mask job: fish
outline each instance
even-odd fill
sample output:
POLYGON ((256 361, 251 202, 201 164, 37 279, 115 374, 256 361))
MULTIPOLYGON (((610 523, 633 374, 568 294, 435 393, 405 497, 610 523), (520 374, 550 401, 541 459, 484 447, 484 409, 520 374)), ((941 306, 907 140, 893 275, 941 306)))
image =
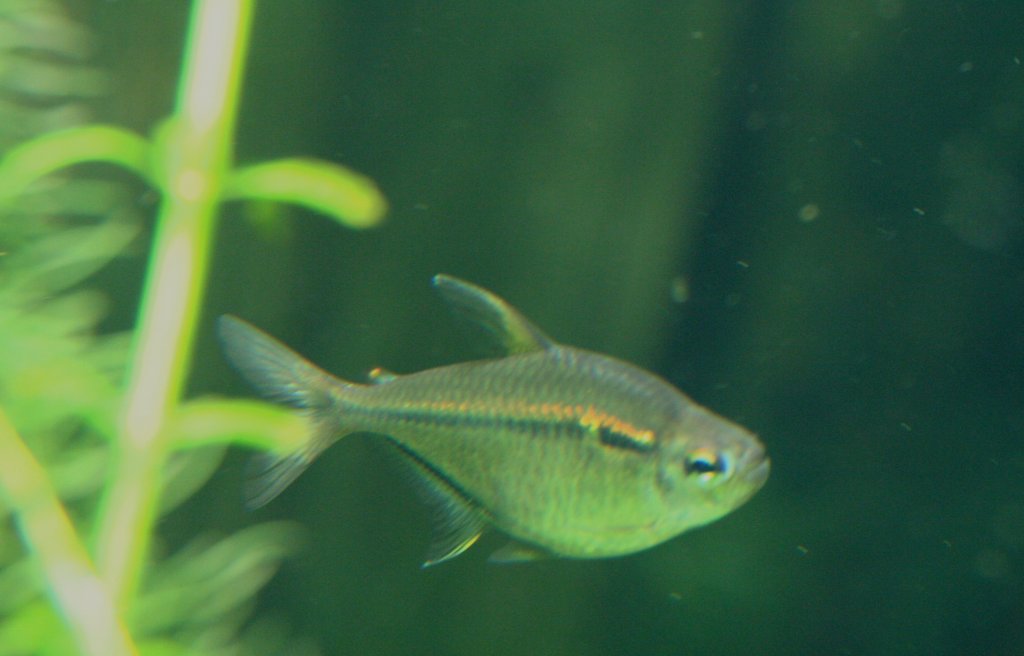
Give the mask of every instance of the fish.
POLYGON ((295 406, 307 419, 310 433, 300 449, 286 454, 263 453, 247 491, 249 508, 259 508, 274 499, 330 445, 352 433, 375 433, 398 449, 438 517, 424 567, 448 561, 469 549, 489 527, 511 538, 489 560, 512 563, 547 557, 584 559, 622 556, 645 550, 730 513, 753 496, 769 477, 770 461, 760 440, 747 429, 702 407, 664 379, 619 359, 555 342, 507 302, 477 285, 440 273, 432 281, 442 298, 459 314, 488 330, 505 350, 501 357, 459 363, 402 375, 379 368, 371 370, 368 384, 340 380, 240 318, 225 314, 218 319, 219 336, 228 361, 264 396, 295 406))

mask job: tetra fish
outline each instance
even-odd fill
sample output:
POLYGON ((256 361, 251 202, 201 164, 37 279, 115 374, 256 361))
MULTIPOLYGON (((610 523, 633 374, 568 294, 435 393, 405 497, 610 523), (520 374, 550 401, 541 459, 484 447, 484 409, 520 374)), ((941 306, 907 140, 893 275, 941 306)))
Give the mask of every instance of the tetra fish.
POLYGON ((454 558, 474 544, 487 526, 495 526, 513 539, 491 557, 496 561, 524 560, 546 555, 576 558, 616 557, 646 549, 727 514, 750 498, 765 482, 771 465, 759 440, 746 429, 703 408, 667 382, 635 366, 608 356, 557 344, 504 300, 481 288, 450 276, 436 275, 432 283, 452 308, 491 331, 507 350, 505 357, 444 366, 406 375, 374 370, 367 386, 337 379, 244 321, 227 315, 220 319, 219 332, 229 360, 260 392, 303 409, 313 427, 303 450, 282 456, 266 456, 262 475, 252 481, 249 506, 261 507, 283 491, 323 450, 345 435, 364 431, 387 437, 411 464, 442 515, 425 566, 454 558))

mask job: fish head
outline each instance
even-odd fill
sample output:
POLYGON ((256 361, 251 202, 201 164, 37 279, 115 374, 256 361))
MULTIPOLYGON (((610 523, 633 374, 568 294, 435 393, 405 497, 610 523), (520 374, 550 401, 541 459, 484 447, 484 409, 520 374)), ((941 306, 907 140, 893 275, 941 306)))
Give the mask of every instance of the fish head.
POLYGON ((690 404, 677 416, 668 430, 664 431, 658 452, 657 488, 664 505, 665 521, 679 532, 711 522, 727 514, 751 498, 765 483, 771 467, 761 442, 748 430, 696 404, 690 404))

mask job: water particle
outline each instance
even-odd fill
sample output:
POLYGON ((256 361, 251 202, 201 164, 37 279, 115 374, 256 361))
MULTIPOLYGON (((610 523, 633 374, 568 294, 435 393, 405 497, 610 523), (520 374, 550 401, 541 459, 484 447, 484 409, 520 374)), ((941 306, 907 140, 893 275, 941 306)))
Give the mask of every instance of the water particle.
POLYGON ((673 303, 682 304, 689 300, 690 296, 690 291, 688 279, 682 275, 677 275, 672 280, 670 284, 670 297, 673 303))
POLYGON ((820 209, 818 205, 814 203, 809 203, 801 207, 798 213, 798 217, 801 222, 808 223, 814 221, 820 216, 820 209))

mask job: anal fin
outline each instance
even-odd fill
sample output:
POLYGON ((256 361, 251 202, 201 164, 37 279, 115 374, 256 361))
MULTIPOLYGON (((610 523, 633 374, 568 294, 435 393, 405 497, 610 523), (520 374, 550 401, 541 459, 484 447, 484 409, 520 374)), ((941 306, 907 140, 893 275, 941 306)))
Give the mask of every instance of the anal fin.
POLYGON ((485 521, 481 512, 455 490, 436 477, 431 480, 424 480, 424 486, 430 486, 429 494, 434 497, 431 503, 435 512, 432 541, 427 552, 423 567, 433 566, 457 557, 472 546, 480 537, 485 527, 485 521))
POLYGON ((396 443, 412 467, 417 485, 435 514, 432 541, 423 564, 424 568, 439 564, 457 557, 468 549, 479 539, 487 524, 485 513, 465 494, 445 478, 443 474, 424 462, 416 453, 401 445, 396 443))
POLYGON ((471 522, 464 522, 454 526, 442 527, 435 528, 434 538, 421 567, 425 568, 430 567, 452 559, 460 555, 474 544, 482 534, 483 524, 477 525, 471 522))

